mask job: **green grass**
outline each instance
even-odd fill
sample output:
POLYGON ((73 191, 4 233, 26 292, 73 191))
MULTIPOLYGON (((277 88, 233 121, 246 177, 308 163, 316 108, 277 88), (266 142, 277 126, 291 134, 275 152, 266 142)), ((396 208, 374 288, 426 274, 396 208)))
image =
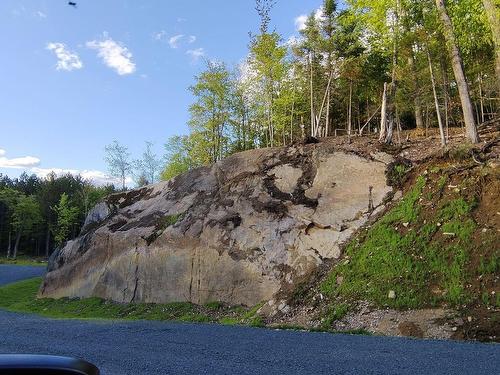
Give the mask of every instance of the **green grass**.
POLYGON ((97 298, 85 298, 37 299, 36 297, 42 278, 34 278, 0 287, 0 308, 15 312, 32 313, 54 318, 141 320, 155 320, 193 322, 218 322, 233 325, 240 324, 261 327, 265 326, 263 319, 256 313, 263 304, 259 304, 250 309, 239 306, 230 307, 218 302, 210 302, 201 307, 187 302, 182 302, 163 304, 142 304, 118 303, 97 298))
POLYGON ((485 275, 494 275, 500 273, 500 250, 497 250, 489 259, 485 259, 484 257, 481 258, 478 270, 480 274, 485 275))
POLYGON ((175 224, 183 218, 183 214, 176 214, 174 215, 168 215, 162 218, 163 224, 162 222, 163 226, 164 229, 175 224))
POLYGON ((31 258, 23 256, 22 256, 15 259, 3 257, 0 257, 0 264, 16 265, 37 266, 46 266, 47 263, 45 259, 41 258, 31 258))
POLYGON ((208 307, 203 309, 195 305, 183 302, 164 304, 124 304, 107 301, 99 298, 71 299, 67 298, 57 299, 37 299, 36 295, 42 279, 38 278, 31 279, 7 285, 0 288, 0 308, 16 312, 33 313, 48 317, 57 318, 98 319, 153 320, 173 320, 191 322, 211 322, 216 320, 209 315, 211 311, 208 307))
MULTIPOLYGON (((475 206, 475 202, 468 202, 461 198, 444 203, 431 218, 426 220, 422 218, 424 208, 420 201, 423 195, 426 180, 420 176, 415 184, 398 205, 385 214, 378 222, 351 242, 346 249, 346 260, 336 267, 321 285, 322 292, 334 298, 339 297, 355 300, 363 299, 371 301, 382 307, 389 307, 401 309, 421 307, 445 302, 454 306, 469 302, 465 288, 467 277, 466 266, 468 261, 471 237, 477 226, 470 215, 475 206), (444 294, 433 295, 430 286, 437 286, 444 294), (389 299, 389 290, 395 291, 397 298, 389 299), (337 276, 342 276, 343 280, 341 284, 337 285, 337 276), (442 235, 447 232, 455 235, 442 235)), ((485 270, 496 269, 496 264, 484 264, 485 270)), ((334 313, 330 312, 327 321, 336 318, 334 313)), ((441 179, 436 188, 441 189, 441 179)))
POLYGON ((331 306, 330 306, 323 321, 321 326, 326 329, 330 328, 334 322, 341 319, 345 316, 346 316, 349 311, 349 305, 345 304, 346 303, 343 303, 331 306))

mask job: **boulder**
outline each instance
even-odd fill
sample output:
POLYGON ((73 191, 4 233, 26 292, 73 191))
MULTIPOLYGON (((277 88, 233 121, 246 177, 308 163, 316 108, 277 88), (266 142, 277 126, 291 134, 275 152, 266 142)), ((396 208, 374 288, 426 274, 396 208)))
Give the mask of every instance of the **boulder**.
POLYGON ((99 297, 120 302, 147 302, 160 303, 187 301, 199 304, 214 301, 251 306, 291 292, 296 284, 309 278, 323 262, 341 256, 341 246, 370 216, 369 204, 370 194, 374 207, 380 207, 387 196, 392 196, 392 188, 387 185, 385 174, 388 154, 374 158, 341 151, 328 144, 318 143, 281 148, 259 149, 236 154, 211 166, 198 168, 165 182, 109 196, 89 213, 80 237, 68 242, 54 256, 39 292, 39 297, 99 297))

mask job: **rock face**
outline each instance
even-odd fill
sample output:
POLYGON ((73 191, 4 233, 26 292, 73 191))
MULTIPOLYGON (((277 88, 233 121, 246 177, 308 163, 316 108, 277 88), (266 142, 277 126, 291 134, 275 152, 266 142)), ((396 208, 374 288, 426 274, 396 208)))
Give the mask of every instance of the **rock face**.
POLYGON ((110 196, 89 214, 80 237, 68 243, 54 255, 39 293, 40 297, 84 297, 95 296, 120 302, 156 302, 189 301, 196 303, 219 301, 231 304, 253 305, 291 291, 297 283, 309 278, 323 261, 340 257, 341 244, 369 218, 369 203, 376 209, 393 190, 386 182, 385 172, 389 155, 361 156, 336 150, 332 145, 320 143, 282 148, 254 150, 234 155, 209 167, 198 168, 169 181, 110 196))

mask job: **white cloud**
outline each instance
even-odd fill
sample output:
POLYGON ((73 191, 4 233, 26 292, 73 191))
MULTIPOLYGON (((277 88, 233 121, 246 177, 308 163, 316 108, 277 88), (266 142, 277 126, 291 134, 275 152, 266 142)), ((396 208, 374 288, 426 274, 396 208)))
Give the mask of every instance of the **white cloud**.
POLYGON ((305 25, 308 17, 307 15, 301 15, 297 17, 296 17, 294 21, 296 28, 297 31, 301 31, 301 30, 305 29, 305 25))
MULTIPOLYGON (((50 173, 54 173, 59 176, 64 175, 69 173, 75 176, 79 175, 83 178, 97 185, 102 185, 113 184, 121 187, 121 180, 99 170, 85 170, 56 168, 41 168, 37 166, 40 164, 40 159, 35 157, 30 156, 8 159, 10 158, 5 157, 6 152, 4 149, 0 149, 0 168, 25 169, 41 178, 47 177, 50 173)), ((126 184, 131 187, 134 183, 132 177, 126 177, 126 184)))
MULTIPOLYGON (((38 177, 43 178, 47 177, 50 173, 54 173, 58 176, 64 175, 69 173, 75 176, 79 175, 83 178, 92 182, 97 185, 106 185, 108 184, 121 185, 121 180, 110 175, 104 172, 97 170, 78 170, 74 169, 52 168, 31 168, 31 172, 37 175, 38 177)), ((127 177, 125 182, 128 186, 132 185, 134 181, 131 177, 127 177)))
POLYGON ((197 39, 197 37, 193 35, 192 35, 188 37, 188 43, 190 44, 194 43, 197 39))
MULTIPOLYGON (((305 29, 307 20, 309 17, 306 13, 295 18, 294 21, 296 28, 297 32, 305 29)), ((324 8, 320 7, 315 10, 314 15, 315 19, 319 21, 323 18, 323 9, 324 8)))
POLYGON ((10 159, 4 156, 6 154, 6 150, 0 149, 0 168, 13 168, 18 169, 35 167, 40 164, 40 159, 30 156, 15 158, 10 159))
POLYGON ((164 40, 166 36, 166 32, 165 30, 161 30, 161 31, 153 33, 153 39, 157 41, 159 41, 164 40))
POLYGON ((168 42, 171 48, 175 49, 178 48, 178 44, 180 41, 184 36, 183 34, 179 34, 171 37, 170 38, 168 42))
POLYGON ((83 64, 78 55, 71 51, 66 48, 65 44, 61 43, 53 43, 47 43, 47 49, 54 52, 58 60, 56 67, 57 70, 63 70, 68 71, 77 70, 83 68, 83 64))
POLYGON ((87 47, 98 51, 98 56, 102 58, 104 63, 109 67, 115 70, 120 75, 126 75, 134 73, 136 70, 136 66, 132 59, 132 53, 121 43, 117 42, 110 38, 105 34, 105 39, 101 41, 94 40, 86 43, 87 47))
POLYGON ((47 16, 44 12, 40 11, 36 11, 35 14, 35 16, 41 19, 43 19, 47 18, 47 16))
POLYGON ((186 55, 187 53, 190 57, 191 56, 193 62, 197 62, 201 57, 205 56, 205 52, 203 48, 196 48, 198 49, 190 50, 186 51, 186 55))

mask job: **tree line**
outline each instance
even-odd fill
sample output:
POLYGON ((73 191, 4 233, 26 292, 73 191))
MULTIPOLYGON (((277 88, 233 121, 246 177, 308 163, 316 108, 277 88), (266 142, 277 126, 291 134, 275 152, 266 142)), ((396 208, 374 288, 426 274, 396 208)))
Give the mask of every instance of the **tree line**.
POLYGON ((44 178, 24 173, 18 178, 11 178, 0 174, 0 255, 15 259, 20 253, 27 255, 48 257, 54 248, 77 236, 90 209, 105 196, 115 191, 112 185, 99 187, 80 177, 69 174, 58 176, 53 173, 44 178))
POLYGON ((391 143, 396 131, 415 128, 422 134, 430 128, 439 128, 442 143, 446 145, 449 127, 462 128, 465 136, 472 142, 478 142, 477 126, 497 118, 500 92, 500 5, 497 0, 349 0, 342 10, 335 0, 324 0, 322 7, 310 14, 300 31, 300 36, 287 39, 271 28, 271 13, 276 0, 256 0, 255 8, 260 21, 259 33, 250 35, 247 61, 233 69, 221 61, 206 61, 206 66, 189 89, 195 100, 190 107, 189 134, 171 137, 165 144, 168 162, 162 174, 162 179, 168 179, 191 168, 215 162, 235 152, 256 148, 288 145, 303 138, 342 135, 352 136, 377 131, 381 142, 391 143))

